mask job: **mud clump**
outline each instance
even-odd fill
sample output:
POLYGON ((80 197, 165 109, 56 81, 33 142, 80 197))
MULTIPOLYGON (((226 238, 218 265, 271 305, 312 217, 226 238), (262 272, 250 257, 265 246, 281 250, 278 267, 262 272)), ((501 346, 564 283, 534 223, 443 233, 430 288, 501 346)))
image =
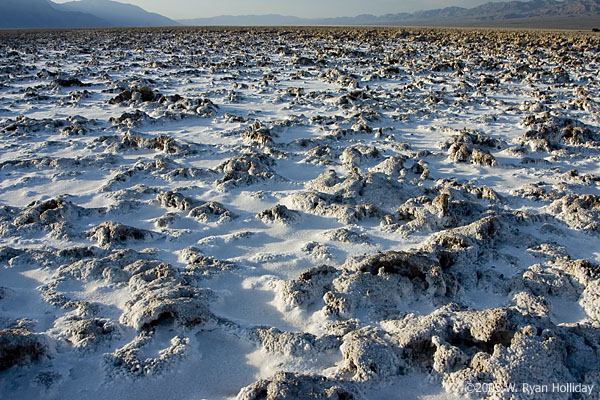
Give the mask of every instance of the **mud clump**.
POLYGON ((275 162, 270 156, 262 153, 256 153, 239 156, 229 160, 220 165, 217 170, 223 173, 223 177, 216 182, 217 184, 225 189, 233 187, 247 186, 263 181, 275 179, 277 176, 273 169, 275 162))
POLYGON ((188 215, 193 218, 199 221, 204 222, 214 222, 221 223, 233 220, 233 219, 237 218, 237 215, 226 208, 220 203, 212 201, 201 204, 198 206, 191 209, 188 215))
POLYGON ((159 237, 157 233, 109 221, 110 222, 105 222, 90 230, 88 234, 90 238, 96 240, 99 246, 105 247, 109 247, 114 245, 118 246, 130 241, 143 241, 159 237))
POLYGON ((339 275, 339 271, 331 266, 324 265, 312 268, 305 271, 301 274, 297 280, 283 281, 278 289, 278 294, 284 303, 292 307, 305 307, 310 305, 322 298, 325 293, 330 290, 333 279, 339 275))
POLYGON ((141 378, 147 376, 157 376, 165 372, 171 367, 185 358, 189 350, 189 344, 190 340, 186 337, 178 336, 173 337, 167 347, 159 351, 157 357, 144 357, 141 351, 151 344, 153 338, 152 333, 147 332, 143 332, 134 339, 133 341, 111 353, 105 354, 103 358, 103 365, 107 372, 109 378, 141 378))
POLYGON ((279 204, 274 207, 270 209, 258 213, 256 217, 260 220, 266 223, 270 223, 289 224, 297 221, 300 216, 298 212, 289 209, 283 205, 279 204))
POLYGON ((144 270, 132 276, 129 280, 129 288, 132 296, 125 306, 125 311, 118 320, 124 324, 132 327, 137 330, 147 329, 160 323, 173 323, 178 326, 189 327, 207 323, 214 320, 215 316, 208 309, 209 300, 214 296, 211 290, 196 288, 185 281, 173 267, 167 264, 160 264, 152 268, 144 270))
POLYGON ((242 138, 249 143, 254 144, 261 146, 269 146, 274 144, 273 140, 274 134, 267 128, 259 122, 256 122, 247 130, 242 134, 242 138))
POLYGON ((348 333, 343 338, 343 342, 340 348, 344 359, 344 364, 343 369, 353 374, 353 380, 358 381, 373 381, 384 380, 391 377, 397 376, 405 369, 406 365, 398 356, 395 352, 393 347, 383 338, 384 332, 366 328, 348 333))
POLYGON ((574 229, 592 232, 596 234, 600 233, 600 197, 589 194, 580 195, 574 194, 569 194, 555 201, 548 206, 549 210, 570 227, 574 229))
POLYGON ((7 216, 4 223, 0 222, 0 235, 4 235, 25 234, 33 232, 45 232, 56 238, 75 238, 81 235, 73 224, 78 218, 93 215, 101 215, 103 211, 96 209, 86 209, 60 198, 43 201, 36 201, 31 203, 20 211, 7 216))
POLYGON ((302 247, 302 251, 310 255, 316 259, 323 259, 327 260, 331 258, 331 253, 329 247, 323 244, 316 242, 308 242, 302 247))
POLYGON ((371 239, 367 235, 363 233, 359 233, 345 228, 340 228, 335 230, 327 232, 326 235, 327 238, 333 241, 348 243, 372 243, 371 239))
POLYGON ((323 310, 327 314, 347 318, 360 310, 369 310, 376 315, 386 315, 394 310, 400 303, 413 301, 417 299, 427 299, 435 304, 442 304, 454 295, 456 290, 453 277, 442 270, 439 261, 422 254, 390 251, 374 255, 350 257, 342 267, 342 274, 337 274, 327 284, 323 298, 325 304, 323 310))
POLYGON ((160 205, 165 208, 174 208, 183 211, 190 211, 196 207, 200 206, 200 202, 191 198, 185 196, 181 193, 176 192, 172 191, 167 191, 157 195, 157 200, 160 205))
POLYGON ((1 121, 0 128, 4 132, 13 136, 21 136, 33 133, 46 133, 50 135, 54 133, 61 133, 66 136, 73 136, 84 135, 91 131, 98 123, 96 120, 90 120, 77 114, 76 116, 70 116, 64 119, 57 118, 55 119, 35 119, 24 116, 20 116, 13 120, 1 121))
POLYGON ((465 131, 449 140, 441 147, 449 152, 449 158, 456 162, 468 162, 479 165, 490 166, 494 166, 497 162, 495 158, 489 153, 489 149, 499 149, 501 145, 499 141, 491 138, 479 132, 471 132, 465 131))
POLYGON ((157 96, 151 88, 147 86, 138 87, 134 86, 133 88, 124 90, 118 95, 109 101, 109 104, 118 104, 129 101, 134 100, 134 101, 151 102, 155 100, 157 96))
POLYGON ((126 112, 115 118, 115 117, 110 118, 109 121, 111 124, 132 128, 141 125, 142 122, 147 121, 151 121, 152 119, 148 114, 140 110, 136 110, 132 112, 126 112))
POLYGON ((250 337, 251 339, 259 342, 264 349, 270 352, 293 356, 297 357, 309 355, 332 353, 336 351, 340 346, 341 342, 338 336, 332 335, 326 335, 319 337, 306 333, 295 333, 283 332, 274 328, 257 328, 250 331, 250 337))
POLYGON ((187 211, 188 216, 204 223, 214 222, 221 223, 235 219, 237 215, 226 208, 220 203, 212 201, 204 202, 185 196, 182 193, 170 191, 166 191, 157 196, 157 202, 163 207, 168 209, 173 208, 182 211, 187 211))
POLYGON ((111 320, 105 319, 91 318, 93 319, 75 319, 69 322, 69 326, 64 333, 68 341, 72 343, 76 348, 87 351, 95 350, 95 348, 101 344, 111 340, 111 339, 120 337, 120 331, 116 324, 111 320))
POLYGON ((432 188, 427 190, 425 196, 414 197, 405 202, 396 210, 396 214, 385 222, 403 234, 407 234, 414 231, 433 231, 467 225, 496 209, 498 201, 498 197, 492 190, 485 186, 477 188, 456 185, 452 182, 439 182, 432 188), (484 198, 487 202, 481 202, 484 198))
MULTIPOLYGON (((185 155, 193 155, 197 151, 189 144, 178 141, 167 135, 161 135, 157 137, 148 137, 136 136, 128 133, 121 136, 103 136, 95 139, 95 143, 105 146, 114 152, 123 152, 129 150, 141 150, 145 149, 158 151, 168 155, 178 154, 185 155)), ((144 119, 144 115, 132 114, 123 114, 123 116, 114 122, 121 123, 136 123, 144 119)))
POLYGON ((292 200, 294 205, 304 211, 318 215, 335 218, 340 222, 346 224, 350 224, 370 218, 380 218, 386 214, 372 204, 349 204, 355 201, 346 200, 334 195, 309 191, 310 192, 301 193, 294 195, 292 200))
POLYGON ((42 360, 50 354, 50 341, 46 336, 38 334, 22 329, 10 329, 0 331, 0 371, 16 366, 25 365, 42 360))
POLYGON ((600 143, 600 137, 590 129, 590 127, 578 120, 559 116, 552 116, 547 113, 543 113, 538 115, 531 115, 525 118, 521 125, 532 128, 523 135, 521 142, 535 151, 552 151, 569 147, 573 152, 578 147, 597 147, 600 143))
POLYGON ((271 378, 258 381, 251 385, 242 389, 236 397, 237 400, 256 400, 260 399, 269 400, 299 399, 306 398, 307 394, 316 399, 339 400, 356 400, 360 398, 353 392, 345 387, 348 385, 336 380, 331 380, 325 377, 313 375, 304 375, 286 372, 280 372, 271 378))
POLYGON ((65 87, 72 87, 74 86, 79 87, 90 86, 89 84, 85 84, 81 82, 78 78, 71 77, 69 78, 59 78, 55 80, 55 82, 58 86, 65 87))
POLYGON ((233 262, 220 260, 203 254, 200 250, 194 247, 188 247, 181 254, 180 259, 186 263, 185 277, 190 277, 194 279, 199 279, 220 273, 220 272, 232 270, 239 268, 237 264, 233 262))

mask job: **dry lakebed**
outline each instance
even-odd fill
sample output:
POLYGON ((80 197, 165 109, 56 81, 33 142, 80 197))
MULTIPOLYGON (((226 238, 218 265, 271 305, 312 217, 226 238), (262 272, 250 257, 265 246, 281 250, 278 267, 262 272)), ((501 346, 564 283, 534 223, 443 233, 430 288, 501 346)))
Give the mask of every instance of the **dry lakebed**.
POLYGON ((582 32, 361 28, 179 28, 0 32, 0 399, 355 399, 598 399, 600 392, 600 35, 582 32))

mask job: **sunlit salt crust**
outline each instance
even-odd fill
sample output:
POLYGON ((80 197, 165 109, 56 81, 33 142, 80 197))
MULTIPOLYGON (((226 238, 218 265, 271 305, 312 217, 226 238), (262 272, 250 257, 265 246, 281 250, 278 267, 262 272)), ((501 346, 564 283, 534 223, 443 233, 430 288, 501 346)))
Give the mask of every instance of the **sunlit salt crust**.
POLYGON ((308 28, 99 30, 0 33, 0 366, 0 398, 79 399, 83 398, 256 399, 346 399, 524 397, 522 392, 473 393, 474 387, 502 388, 572 382, 600 386, 600 37, 589 33, 532 31, 308 28))

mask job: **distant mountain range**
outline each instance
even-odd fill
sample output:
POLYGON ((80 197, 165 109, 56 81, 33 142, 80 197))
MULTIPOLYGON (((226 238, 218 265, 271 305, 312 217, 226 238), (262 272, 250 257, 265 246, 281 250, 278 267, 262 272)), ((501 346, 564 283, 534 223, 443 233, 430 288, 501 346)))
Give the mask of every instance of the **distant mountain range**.
POLYGON ((600 0, 533 0, 526 1, 490 2, 474 8, 450 7, 439 9, 409 13, 388 14, 380 16, 367 14, 354 17, 348 17, 317 19, 310 19, 287 16, 275 15, 221 16, 210 18, 203 18, 179 20, 182 25, 199 26, 224 25, 239 26, 252 26, 256 25, 271 26, 329 25, 337 26, 420 26, 523 27, 565 29, 588 29, 594 27, 600 27, 600 0))
POLYGON ((52 5, 59 10, 69 12, 81 12, 95 16, 107 22, 112 26, 174 26, 180 24, 172 20, 159 14, 148 12, 137 6, 109 0, 81 0, 52 5))
POLYGON ((38 28, 77 28, 100 27, 143 26, 175 26, 181 24, 159 14, 148 12, 139 7, 110 0, 82 0, 59 4, 46 0, 0 0, 0 28, 5 29, 38 28))
POLYGON ((86 13, 62 11, 55 8, 56 4, 50 2, 45 0, 0 0, 0 28, 8 29, 17 28, 51 28, 104 26, 109 23, 98 17, 86 13))
POLYGON ((513 1, 488 3, 474 8, 450 7, 412 13, 401 13, 378 16, 368 14, 350 17, 311 19, 271 14, 267 15, 224 16, 206 18, 187 19, 176 21, 155 13, 150 13, 139 7, 110 0, 82 0, 59 4, 46 0, 0 0, 0 29, 33 28, 68 28, 146 26, 150 27, 183 25, 188 26, 306 26, 322 25, 327 26, 449 26, 539 28, 566 29, 588 29, 600 26, 600 0, 547 0, 513 1))

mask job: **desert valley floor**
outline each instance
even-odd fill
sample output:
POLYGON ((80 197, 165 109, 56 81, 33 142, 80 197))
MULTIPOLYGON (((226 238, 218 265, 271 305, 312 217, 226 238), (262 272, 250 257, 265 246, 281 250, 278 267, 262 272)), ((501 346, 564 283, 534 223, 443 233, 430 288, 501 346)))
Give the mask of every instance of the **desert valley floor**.
POLYGON ((598 399, 600 389, 600 36, 590 33, 531 31, 309 28, 213 29, 147 29, 0 32, 0 398, 13 399, 417 399, 491 398, 498 399, 598 399), (553 390, 554 383, 574 385, 565 390, 553 390), (528 391, 547 384, 548 392, 528 391))

